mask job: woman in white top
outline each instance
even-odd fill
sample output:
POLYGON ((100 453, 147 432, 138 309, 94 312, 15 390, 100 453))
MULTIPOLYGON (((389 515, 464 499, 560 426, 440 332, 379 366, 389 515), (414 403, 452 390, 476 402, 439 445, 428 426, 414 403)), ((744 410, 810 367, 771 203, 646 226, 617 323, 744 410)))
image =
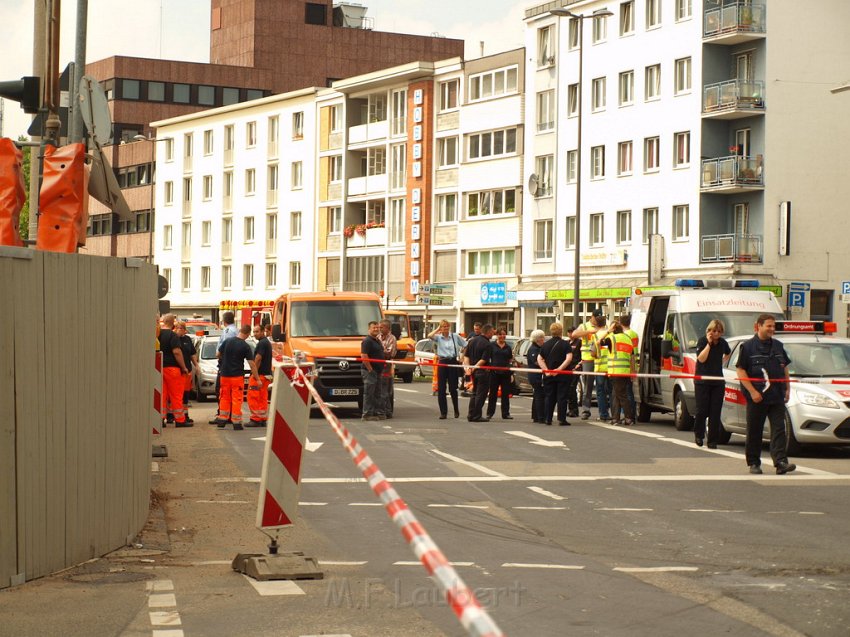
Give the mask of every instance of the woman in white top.
POLYGON ((446 397, 446 389, 447 385, 451 395, 455 418, 459 418, 458 391, 458 379, 460 375, 459 365, 461 353, 468 343, 456 333, 450 332, 449 322, 443 319, 437 328, 427 336, 436 343, 436 354, 439 365, 436 370, 438 383, 438 403, 440 411, 440 419, 446 419, 448 407, 446 397))

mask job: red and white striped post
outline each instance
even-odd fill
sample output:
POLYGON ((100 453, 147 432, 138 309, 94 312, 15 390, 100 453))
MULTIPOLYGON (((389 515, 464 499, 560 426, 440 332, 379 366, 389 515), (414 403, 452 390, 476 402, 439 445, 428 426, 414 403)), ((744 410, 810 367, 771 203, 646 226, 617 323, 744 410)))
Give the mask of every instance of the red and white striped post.
POLYGON ((161 435, 163 424, 163 390, 162 363, 163 355, 160 350, 155 353, 155 368, 153 382, 153 403, 152 426, 152 433, 156 436, 161 435))

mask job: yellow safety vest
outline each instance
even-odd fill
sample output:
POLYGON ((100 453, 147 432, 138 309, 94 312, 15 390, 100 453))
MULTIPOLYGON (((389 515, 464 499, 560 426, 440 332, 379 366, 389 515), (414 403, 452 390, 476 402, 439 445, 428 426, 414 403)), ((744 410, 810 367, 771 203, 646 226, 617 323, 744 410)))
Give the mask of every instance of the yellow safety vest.
POLYGON ((608 367, 609 353, 607 347, 597 346, 598 354, 597 358, 595 360, 594 371, 603 373, 607 373, 608 367))
POLYGON ((633 347, 633 357, 637 358, 639 350, 639 338, 637 333, 630 328, 629 329, 625 329, 623 333, 628 336, 631 340, 633 347))
MULTIPOLYGON (((581 337, 581 361, 590 361, 594 360, 591 350, 591 346, 595 338, 595 334, 591 334, 581 337)), ((590 322, 586 322, 580 326, 584 330, 588 330, 596 327, 590 322)))
POLYGON ((610 359, 608 372, 613 375, 625 375, 631 373, 631 364, 634 348, 631 337, 624 333, 612 334, 610 337, 613 342, 613 355, 610 359))

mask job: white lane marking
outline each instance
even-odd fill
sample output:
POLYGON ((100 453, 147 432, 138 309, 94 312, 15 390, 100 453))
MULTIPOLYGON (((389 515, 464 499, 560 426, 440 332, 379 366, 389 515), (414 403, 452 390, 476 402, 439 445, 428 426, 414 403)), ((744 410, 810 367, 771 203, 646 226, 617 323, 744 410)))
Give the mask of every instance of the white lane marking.
MULTIPOLYGON (((719 475, 696 475, 692 474, 676 475, 610 475, 588 476, 561 475, 545 476, 511 476, 500 474, 493 476, 430 476, 386 477, 391 482, 397 483, 482 482, 584 482, 603 481, 660 482, 771 482, 781 483, 794 482, 850 482, 850 475, 833 474, 829 475, 798 475, 794 477, 765 475, 759 476, 733 474, 719 475)), ((301 483, 328 484, 358 484, 367 482, 363 477, 353 477, 351 478, 303 478, 301 483)), ((249 481, 258 483, 258 479, 249 481)))
POLYGON ((522 431, 505 431, 506 434, 528 439, 531 444, 547 447, 561 447, 567 449, 563 441, 554 441, 546 440, 532 434, 522 431))
POLYGON ((311 442, 307 437, 305 444, 305 448, 310 452, 314 452, 318 450, 325 443, 321 442, 311 442))
POLYGON ((184 637, 184 631, 181 629, 174 629, 158 630, 154 629, 152 632, 152 637, 184 637))
POLYGON ((728 510, 706 509, 684 509, 683 512, 688 512, 711 513, 744 513, 744 510, 728 510))
POLYGON ((650 512, 654 510, 651 508, 638 508, 616 507, 601 507, 593 510, 600 511, 609 511, 632 512, 650 512))
POLYGON ((181 619, 178 612, 174 611, 149 611, 150 621, 152 626, 177 626, 181 625, 181 619))
POLYGON ((799 515, 825 515, 825 512, 809 511, 801 511, 800 510, 799 515))
MULTIPOLYGON (((423 564, 418 561, 397 561, 392 564, 398 566, 420 566, 423 564)), ((475 565, 475 562, 448 562, 449 565, 459 567, 470 567, 475 565)))
POLYGON ((148 581, 146 584, 146 589, 149 591, 159 592, 168 591, 174 591, 173 582, 170 580, 156 580, 154 581, 148 581))
POLYGON ((660 567, 616 567, 612 570, 627 573, 642 573, 665 572, 695 572, 699 570, 698 567, 665 566, 664 566, 660 567))
POLYGON ((508 476, 478 464, 441 451, 436 449, 431 449, 432 452, 442 457, 465 465, 475 469, 491 477, 505 478, 508 476))
POLYGON ((503 563, 501 566, 505 568, 530 568, 549 569, 572 570, 584 570, 585 566, 575 565, 554 564, 538 563, 503 563))
POLYGON ((239 500, 197 500, 196 503, 205 503, 226 504, 249 504, 249 501, 239 500))
POLYGON ((348 634, 335 634, 331 635, 329 634, 326 634, 322 635, 303 635, 298 637, 352 637, 352 635, 348 634))
POLYGON ((551 498, 555 500, 562 500, 567 499, 564 497, 546 490, 540 487, 534 486, 529 486, 528 489, 534 492, 547 497, 551 498))
POLYGON ((325 506, 329 503, 325 502, 298 502, 299 507, 300 506, 325 506))
POLYGON ((380 502, 353 502, 348 504, 348 506, 359 506, 378 507, 385 506, 380 502))
POLYGON ((394 387, 394 391, 396 392, 415 393, 420 393, 416 391, 417 390, 402 388, 394 387))
POLYGON ((471 509, 489 509, 489 506, 485 505, 477 505, 455 504, 442 504, 436 503, 426 505, 430 508, 448 508, 471 509))
POLYGON ((331 561, 319 560, 317 564, 324 566, 360 566, 364 565, 368 563, 367 561, 331 561))
POLYGON ((305 595, 305 591, 292 581, 284 580, 257 581, 245 575, 242 575, 261 596, 305 595))
POLYGON ((256 441, 260 441, 265 442, 266 440, 266 436, 262 436, 260 437, 255 437, 251 438, 251 440, 256 441))
POLYGON ((155 461, 152 461, 151 464, 151 471, 154 472, 159 472, 159 463, 155 461))
POLYGON ((176 607, 176 596, 172 593, 163 593, 161 594, 151 594, 148 599, 148 604, 150 608, 159 608, 176 607))
POLYGON ((191 566, 200 566, 221 565, 231 565, 233 560, 208 560, 204 561, 193 562, 191 566))
POLYGON ((516 506, 512 509, 519 510, 566 510, 566 507, 554 507, 532 506, 516 506))
POLYGON ((211 482, 218 483, 238 483, 242 482, 253 483, 260 483, 260 477, 230 477, 228 478, 218 478, 210 479, 211 482))

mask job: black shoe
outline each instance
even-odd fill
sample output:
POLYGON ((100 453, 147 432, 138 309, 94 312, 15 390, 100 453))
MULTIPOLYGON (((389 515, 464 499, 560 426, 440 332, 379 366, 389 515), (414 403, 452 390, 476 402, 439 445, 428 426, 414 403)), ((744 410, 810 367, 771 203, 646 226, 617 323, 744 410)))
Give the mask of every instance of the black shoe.
POLYGON ((267 422, 263 421, 254 421, 252 420, 245 424, 245 427, 256 428, 265 427, 267 422))
POLYGON ((561 426, 572 426, 570 425, 572 424, 567 421, 558 421, 558 425, 561 426))
POLYGON ((208 424, 214 425, 218 424, 218 423, 220 419, 216 416, 208 421, 208 424))
POLYGON ((442 419, 447 419, 447 415, 445 414, 441 414, 439 417, 439 419, 444 420, 442 419))
POLYGON ((461 413, 457 410, 455 410, 454 413, 454 418, 459 418, 460 414, 461 413))
POLYGON ((502 418, 504 420, 511 420, 514 418, 510 415, 503 415, 502 418))
POLYGON ((227 424, 232 424, 231 420, 226 420, 218 418, 213 421, 211 421, 211 424, 215 424, 216 425, 220 428, 224 428, 227 424))
POLYGON ((700 437, 695 437, 695 443, 698 447, 702 447, 704 443, 704 439, 700 437))
POLYGON ((763 472, 760 466, 758 465, 750 465, 749 468, 749 473, 752 474, 763 474, 763 472))
POLYGON ((550 421, 545 421, 545 425, 550 426, 552 426, 553 423, 550 421))
POLYGON ((483 418, 479 417, 469 417, 466 419, 470 422, 481 422, 483 418))
POLYGON ((579 415, 577 411, 570 411, 567 413, 567 417, 577 418, 579 415))
POLYGON ((710 442, 707 444, 707 448, 710 449, 717 449, 717 444, 712 442, 710 442))
POLYGON ((786 460, 779 462, 776 466, 776 474, 781 475, 795 471, 797 467, 796 464, 790 463, 786 460))
POLYGON ((165 423, 166 425, 171 424, 175 424, 175 419, 172 417, 167 417, 165 421, 165 423))
POLYGON ((234 423, 233 426, 234 431, 240 431, 244 429, 243 425, 242 425, 239 423, 234 423))
POLYGON ((175 422, 175 427, 192 427, 194 423, 194 421, 188 420, 187 418, 187 420, 181 423, 182 422, 175 422))

